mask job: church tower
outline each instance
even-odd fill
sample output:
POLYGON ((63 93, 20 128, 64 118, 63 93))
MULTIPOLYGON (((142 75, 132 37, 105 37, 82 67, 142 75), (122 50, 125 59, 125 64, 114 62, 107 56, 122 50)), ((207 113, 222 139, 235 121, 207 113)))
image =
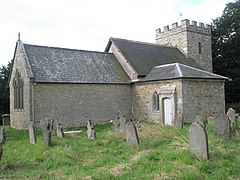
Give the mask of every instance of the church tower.
POLYGON ((175 46, 185 54, 187 58, 191 58, 192 59, 199 64, 202 68, 203 69, 207 71, 212 72, 212 61, 211 38, 211 27, 212 26, 201 23, 200 22, 198 26, 196 21, 192 21, 191 25, 189 21, 190 20, 186 19, 181 21, 181 25, 179 27, 178 23, 173 23, 171 29, 169 29, 169 26, 165 26, 162 32, 160 28, 156 30, 156 43, 159 44, 169 46, 175 46))

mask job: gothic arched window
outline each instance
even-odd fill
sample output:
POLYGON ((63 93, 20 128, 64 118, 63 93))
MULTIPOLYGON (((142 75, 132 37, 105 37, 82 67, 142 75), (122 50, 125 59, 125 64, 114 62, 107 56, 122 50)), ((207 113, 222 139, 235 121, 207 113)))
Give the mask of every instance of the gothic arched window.
POLYGON ((15 75, 14 79, 13 79, 14 95, 14 109, 23 109, 23 81, 19 72, 18 73, 18 69, 17 68, 15 75))
POLYGON ((158 111, 159 109, 159 98, 157 93, 155 92, 154 91, 152 98, 152 103, 153 111, 158 111))

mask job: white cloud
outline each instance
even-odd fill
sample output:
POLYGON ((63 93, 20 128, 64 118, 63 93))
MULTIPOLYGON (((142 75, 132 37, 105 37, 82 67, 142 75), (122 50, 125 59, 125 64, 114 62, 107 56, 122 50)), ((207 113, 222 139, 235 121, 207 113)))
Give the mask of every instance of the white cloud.
POLYGON ((183 13, 183 18, 205 22, 209 23, 211 19, 221 15, 223 9, 228 1, 224 0, 199 0, 195 1, 183 0, 170 0, 166 1, 152 0, 71 0, 43 0, 39 1, 27 0, 9 0, 0 2, 0 65, 5 64, 12 59, 17 38, 17 33, 21 31, 21 38, 24 43, 72 48, 103 51, 108 41, 109 37, 116 37, 135 40, 151 42, 155 42, 155 29, 156 29, 180 20, 179 12, 183 13), (214 12, 212 9, 214 6, 214 12))

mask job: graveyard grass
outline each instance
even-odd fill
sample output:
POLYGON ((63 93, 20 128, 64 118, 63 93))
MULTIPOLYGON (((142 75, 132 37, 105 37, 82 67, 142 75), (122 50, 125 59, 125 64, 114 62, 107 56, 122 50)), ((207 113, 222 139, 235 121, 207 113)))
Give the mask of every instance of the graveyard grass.
POLYGON ((53 135, 52 141, 54 145, 50 148, 45 147, 41 131, 37 131, 37 144, 33 145, 29 143, 27 130, 18 130, 7 127, 8 133, 6 142, 3 146, 3 156, 0 162, 0 179, 187 179, 240 179, 240 132, 230 140, 222 140, 216 139, 211 125, 207 125, 207 129, 209 144, 210 160, 198 160, 189 150, 187 137, 189 125, 184 125, 183 129, 177 129, 173 127, 163 126, 158 124, 142 123, 142 131, 139 131, 140 142, 139 146, 130 146, 124 140, 124 134, 113 131, 111 124, 99 125, 94 128, 97 134, 97 140, 88 140, 86 133, 87 129, 82 126, 83 133, 76 135, 66 135, 65 140, 53 135))

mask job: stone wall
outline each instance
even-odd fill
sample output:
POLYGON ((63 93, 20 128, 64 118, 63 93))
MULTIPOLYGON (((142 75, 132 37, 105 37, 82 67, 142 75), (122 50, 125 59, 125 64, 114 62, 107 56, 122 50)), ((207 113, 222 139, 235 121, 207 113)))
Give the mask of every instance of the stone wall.
POLYGON ((163 115, 162 100, 167 97, 169 97, 172 101, 173 107, 173 117, 175 116, 177 112, 182 112, 182 89, 181 80, 168 80, 164 81, 160 81, 141 83, 135 83, 133 86, 133 113, 135 118, 140 119, 144 119, 155 122, 159 122, 163 123, 163 115), (159 111, 154 111, 153 108, 153 93, 155 92, 158 94, 159 98, 159 111))
POLYGON ((28 125, 30 118, 31 120, 31 84, 32 84, 29 77, 30 75, 28 71, 27 72, 28 66, 26 59, 25 52, 22 46, 22 45, 21 41, 17 42, 17 47, 15 53, 11 75, 10 82, 9 80, 10 96, 10 116, 11 126, 14 128, 20 129, 24 129, 28 128, 29 123, 28 125), (15 77, 16 71, 17 69, 23 81, 23 109, 14 109, 14 95, 13 80, 15 77))
POLYGON ((200 115, 204 121, 205 120, 208 119, 206 118, 212 116, 216 118, 220 113, 224 113, 225 111, 225 106, 224 85, 224 81, 220 80, 191 80, 185 79, 187 80, 183 80, 183 111, 184 121, 189 123, 194 121, 196 115, 200 115))
POLYGON ((169 30, 169 26, 165 26, 162 32, 160 28, 156 30, 156 43, 168 46, 175 46, 183 52, 186 56, 186 57, 194 59, 202 68, 210 72, 212 72, 212 63, 211 40, 211 29, 209 25, 206 25, 200 22, 198 26, 196 21, 192 21, 191 25, 188 20, 183 20, 181 25, 180 26, 176 23, 172 24, 172 28, 170 29, 169 30), (199 53, 199 44, 201 48, 201 53, 199 53))
POLYGON ((92 120, 93 123, 102 123, 110 120, 117 117, 121 113, 125 114, 128 118, 131 114, 132 107, 131 100, 131 85, 97 84, 41 84, 37 83, 34 87, 34 92, 35 96, 34 105, 35 122, 39 122, 47 118, 53 117, 54 118, 58 118, 61 122, 65 123, 70 127, 74 126, 78 126, 84 123, 85 124, 88 120, 92 120))

